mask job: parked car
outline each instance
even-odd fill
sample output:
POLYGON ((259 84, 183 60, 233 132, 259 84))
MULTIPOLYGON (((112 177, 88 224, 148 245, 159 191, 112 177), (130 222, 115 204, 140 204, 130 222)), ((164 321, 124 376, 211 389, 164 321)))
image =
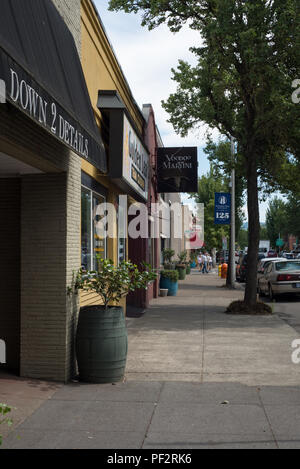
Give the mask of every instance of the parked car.
POLYGON ((266 269, 270 262, 277 261, 284 261, 287 259, 283 258, 268 258, 264 257, 266 258, 261 259, 258 264, 257 281, 257 287, 259 292, 259 281, 262 276, 263 276, 266 269))
MULTIPOLYGON (((247 264, 248 254, 245 255, 241 257, 240 258, 238 264, 237 262, 236 271, 236 280, 243 283, 246 282, 247 270, 247 264)), ((262 259, 266 258, 265 257, 263 254, 259 254, 258 257, 258 262, 262 259)))
POLYGON ((300 261, 294 260, 285 260, 283 261, 271 261, 266 267, 263 275, 259 281, 258 290, 260 295, 268 295, 272 301, 277 295, 287 293, 300 294, 300 261))
POLYGON ((283 252, 282 255, 282 257, 291 260, 289 259, 293 259, 295 258, 293 253, 283 252))
POLYGON ((271 258, 277 258, 278 256, 277 252, 274 250, 269 250, 266 257, 271 258))

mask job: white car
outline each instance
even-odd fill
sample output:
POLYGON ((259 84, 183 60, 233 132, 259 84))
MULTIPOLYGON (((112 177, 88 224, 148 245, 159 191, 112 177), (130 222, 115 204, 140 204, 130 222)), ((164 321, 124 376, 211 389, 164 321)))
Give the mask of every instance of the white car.
POLYGON ((259 291, 259 282, 260 278, 264 275, 264 272, 269 262, 280 261, 286 261, 286 259, 284 258, 263 258, 259 261, 258 266, 257 279, 257 283, 258 293, 259 291))
POLYGON ((295 258, 293 253, 285 252, 283 254, 282 252, 282 257, 286 259, 290 260, 295 258))
POLYGON ((265 267, 263 275, 259 278, 258 290, 260 295, 268 295, 272 301, 278 294, 289 293, 300 294, 300 260, 286 260, 280 261, 276 260, 271 262, 265 267))

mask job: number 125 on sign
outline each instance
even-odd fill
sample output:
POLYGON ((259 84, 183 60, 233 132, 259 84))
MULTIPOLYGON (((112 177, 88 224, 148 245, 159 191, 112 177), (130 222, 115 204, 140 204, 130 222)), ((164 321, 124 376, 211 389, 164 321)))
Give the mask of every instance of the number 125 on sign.
POLYGON ((230 220, 230 215, 229 213, 221 212, 216 212, 216 219, 223 220, 230 220))

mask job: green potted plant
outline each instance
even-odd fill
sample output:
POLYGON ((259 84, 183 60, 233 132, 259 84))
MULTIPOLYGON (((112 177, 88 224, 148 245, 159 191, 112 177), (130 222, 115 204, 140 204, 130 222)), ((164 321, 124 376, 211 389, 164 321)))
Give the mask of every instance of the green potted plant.
POLYGON ((162 253, 163 255, 164 269, 167 270, 173 270, 175 269, 175 265, 172 263, 172 259, 175 254, 175 252, 174 250, 169 248, 165 248, 162 253))
POLYGON ((129 293, 141 288, 147 289, 149 283, 155 280, 158 275, 145 263, 141 271, 134 263, 124 261, 118 266, 114 266, 113 261, 99 258, 98 271, 86 271, 82 269, 78 272, 74 289, 92 292, 99 296, 102 304, 83 307, 80 310, 76 336, 76 352, 80 381, 99 383, 108 383, 120 381, 124 378, 127 355, 128 342, 124 311, 119 304, 121 299, 129 293))
POLYGON ((187 251, 183 251, 179 254, 178 255, 178 259, 179 261, 177 265, 176 266, 177 271, 178 269, 179 275, 179 280, 184 280, 186 275, 186 267, 187 251))
POLYGON ((177 270, 164 270, 160 272, 160 288, 163 289, 168 289, 168 296, 176 296, 178 289, 178 282, 179 274, 177 270))

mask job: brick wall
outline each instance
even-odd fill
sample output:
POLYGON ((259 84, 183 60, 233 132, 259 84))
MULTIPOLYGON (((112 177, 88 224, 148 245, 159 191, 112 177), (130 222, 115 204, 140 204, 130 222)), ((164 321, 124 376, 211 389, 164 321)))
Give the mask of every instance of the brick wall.
POLYGON ((21 375, 39 378, 67 381, 74 372, 74 342, 78 309, 78 299, 76 295, 67 296, 67 288, 72 285, 72 273, 80 268, 80 162, 76 155, 70 154, 68 173, 33 175, 24 177, 22 181, 21 224, 22 228, 21 245, 22 254, 21 267, 21 375))
MULTIPOLYGON (((25 162, 44 171, 45 174, 25 176, 19 181, 21 189, 21 307, 17 308, 21 317, 21 354, 21 376, 67 381, 71 375, 74 368, 74 338, 78 309, 78 296, 70 297, 66 294, 72 280, 72 272, 80 269, 81 159, 29 119, 8 105, 0 105, 0 151, 25 162)), ((9 310, 2 307, 2 296, 0 302, 0 319, 7 321, 9 310)), ((13 243, 14 227, 10 227, 6 238, 13 243)), ((20 267, 14 266, 15 279, 20 275, 20 267)), ((9 179, 8 183, 11 192, 14 192, 13 180, 9 179)), ((11 309, 15 299, 11 298, 11 309)), ((5 199, 9 199, 8 191, 5 199)), ((4 248, 7 244, 0 243, 4 248)))
POLYGON ((52 0, 54 4, 66 23, 74 38, 80 57, 81 53, 81 17, 80 13, 81 7, 81 0, 52 0))
POLYGON ((20 347, 20 179, 0 179, 0 218, 1 222, 0 237, 0 339, 5 340, 7 352, 6 359, 6 365, 0 365, 0 368, 8 368, 12 370, 18 371, 19 367, 20 347))

